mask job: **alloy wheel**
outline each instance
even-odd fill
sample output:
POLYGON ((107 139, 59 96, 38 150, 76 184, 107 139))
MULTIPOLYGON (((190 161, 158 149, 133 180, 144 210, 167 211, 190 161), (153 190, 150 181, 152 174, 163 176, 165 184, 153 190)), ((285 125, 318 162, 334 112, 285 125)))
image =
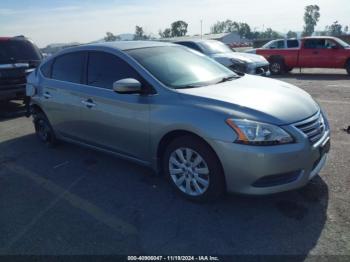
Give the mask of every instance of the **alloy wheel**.
POLYGON ((281 71, 281 67, 280 63, 276 62, 275 62, 271 64, 271 71, 274 73, 279 73, 281 71))
POLYGON ((177 187, 184 193, 191 196, 199 196, 203 194, 207 191, 210 182, 209 177, 209 169, 207 163, 201 155, 195 151, 189 148, 180 148, 171 153, 169 160, 169 172, 172 180, 177 187))

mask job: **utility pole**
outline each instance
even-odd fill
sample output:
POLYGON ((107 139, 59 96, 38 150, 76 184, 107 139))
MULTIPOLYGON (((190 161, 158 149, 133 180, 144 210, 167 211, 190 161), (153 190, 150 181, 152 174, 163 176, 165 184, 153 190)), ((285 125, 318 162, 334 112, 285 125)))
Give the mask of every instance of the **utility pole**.
POLYGON ((200 20, 201 26, 201 40, 203 37, 203 20, 200 20))

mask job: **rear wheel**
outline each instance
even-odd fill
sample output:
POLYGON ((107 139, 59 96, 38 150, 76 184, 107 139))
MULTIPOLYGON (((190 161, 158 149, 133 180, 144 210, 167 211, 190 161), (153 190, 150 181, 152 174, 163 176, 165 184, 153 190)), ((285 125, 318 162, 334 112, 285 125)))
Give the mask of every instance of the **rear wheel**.
POLYGON ((196 201, 206 201, 216 199, 224 193, 225 189, 224 175, 219 161, 215 153, 208 145, 198 138, 190 136, 184 136, 176 139, 169 144, 165 152, 163 159, 163 168, 171 183, 177 191, 179 193, 188 199, 196 201))
POLYGON ((279 60, 275 59, 277 60, 272 60, 270 63, 270 72, 274 75, 279 75, 284 73, 285 71, 285 66, 283 61, 278 59, 279 60))
POLYGON ((41 142, 50 147, 56 145, 57 141, 53 130, 49 121, 44 113, 40 112, 36 112, 33 117, 34 117, 34 125, 37 137, 38 137, 41 142))
POLYGON ((350 60, 348 60, 346 66, 347 73, 350 75, 350 60))

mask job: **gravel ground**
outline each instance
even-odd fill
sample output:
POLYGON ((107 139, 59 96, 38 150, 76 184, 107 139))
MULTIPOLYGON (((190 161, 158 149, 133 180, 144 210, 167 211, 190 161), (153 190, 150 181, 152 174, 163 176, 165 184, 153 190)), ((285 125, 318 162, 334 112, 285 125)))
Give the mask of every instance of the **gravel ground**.
POLYGON ((34 135, 31 120, 23 117, 23 108, 18 102, 0 106, 0 254, 70 255, 75 254, 211 254, 241 254, 300 255, 300 260, 307 258, 317 258, 313 255, 334 255, 345 260, 350 257, 350 135, 342 130, 350 124, 350 77, 341 70, 304 70, 301 74, 295 69, 290 75, 275 78, 297 85, 307 91, 321 104, 329 118, 332 129, 332 150, 327 164, 320 174, 306 187, 296 191, 262 197, 253 197, 230 195, 218 203, 206 204, 195 204, 179 198, 164 179, 157 176, 147 169, 111 156, 67 144, 51 149, 39 143, 34 135))

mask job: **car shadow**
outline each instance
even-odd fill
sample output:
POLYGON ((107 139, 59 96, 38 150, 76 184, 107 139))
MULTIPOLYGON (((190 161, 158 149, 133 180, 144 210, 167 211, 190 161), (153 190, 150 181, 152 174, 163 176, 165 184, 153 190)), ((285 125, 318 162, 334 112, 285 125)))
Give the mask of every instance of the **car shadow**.
POLYGON ((331 73, 327 74, 309 73, 299 73, 298 71, 294 70, 293 72, 281 75, 272 75, 271 78, 280 79, 284 79, 289 78, 287 79, 304 80, 322 80, 331 81, 346 80, 350 80, 350 76, 345 73, 331 73))
POLYGON ((11 101, 9 102, 0 102, 0 121, 2 121, 8 119, 20 117, 25 116, 26 110, 25 106, 22 102, 18 101, 11 101))
MULTIPOLYGON (((9 164, 22 170, 26 170, 50 182, 40 182, 40 187, 49 184, 59 185, 73 195, 89 203, 90 210, 81 209, 85 212, 84 220, 74 220, 73 210, 80 207, 68 205, 61 211, 60 206, 50 209, 42 219, 37 222, 36 230, 31 230, 12 248, 12 254, 21 254, 23 242, 31 254, 39 254, 38 246, 48 254, 66 254, 59 248, 65 244, 70 244, 70 254, 108 254, 120 252, 136 254, 171 254, 192 255, 196 254, 237 255, 298 255, 297 260, 303 261, 316 244, 325 226, 328 203, 328 187, 321 177, 317 176, 305 187, 294 191, 267 196, 255 197, 236 195, 229 195, 215 202, 202 204, 190 202, 178 196, 164 177, 155 174, 148 169, 112 156, 64 143, 53 149, 41 145, 33 134, 0 143, 0 152, 7 152, 0 155, 0 167, 5 173, 9 164), (127 237, 120 242, 113 242, 112 250, 107 249, 111 244, 107 234, 100 234, 93 224, 101 224, 96 214, 88 226, 83 223, 92 214, 88 212, 98 208, 116 219, 122 220, 134 226, 137 230, 137 235, 133 238, 127 237), (71 183, 83 175, 83 178, 74 187, 70 187, 71 183), (88 241, 94 241, 101 244, 89 246, 88 241), (59 234, 61 241, 54 241, 59 234), (67 239, 67 243, 63 243, 61 239, 67 239), (91 233, 93 239, 88 239, 91 233), (48 226, 50 234, 47 234, 48 226), (125 247, 120 251, 121 246, 125 247)), ((22 209, 15 211, 1 210, 19 219, 25 215, 22 209)), ((36 193, 33 187, 17 188, 19 199, 25 190, 31 190, 30 195, 34 198, 36 193)), ((3 220, 0 226, 0 232, 3 227, 13 227, 13 220, 3 220)), ((118 235, 116 228, 110 228, 108 232, 118 235)), ((36 205, 34 208, 41 212, 40 206, 36 205)), ((2 199, 6 202, 6 195, 2 195, 2 199)), ((32 179, 23 175, 24 179, 32 179)))

